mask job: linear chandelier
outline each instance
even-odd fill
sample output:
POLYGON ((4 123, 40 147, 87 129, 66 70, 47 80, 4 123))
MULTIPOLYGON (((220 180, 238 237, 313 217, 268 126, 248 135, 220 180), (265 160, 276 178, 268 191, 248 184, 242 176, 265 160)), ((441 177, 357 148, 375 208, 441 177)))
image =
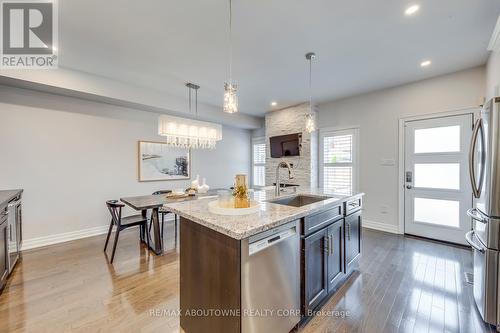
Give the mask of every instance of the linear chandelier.
MULTIPOLYGON (((158 121, 158 135, 166 137, 166 143, 172 147, 187 148, 213 149, 216 147, 216 143, 222 139, 222 126, 218 124, 196 120, 164 115, 160 115, 158 121)), ((185 84, 189 90, 189 110, 191 114, 191 92, 193 88, 195 91, 195 106, 196 118, 197 116, 197 91, 200 87, 197 85, 190 83, 185 84)))

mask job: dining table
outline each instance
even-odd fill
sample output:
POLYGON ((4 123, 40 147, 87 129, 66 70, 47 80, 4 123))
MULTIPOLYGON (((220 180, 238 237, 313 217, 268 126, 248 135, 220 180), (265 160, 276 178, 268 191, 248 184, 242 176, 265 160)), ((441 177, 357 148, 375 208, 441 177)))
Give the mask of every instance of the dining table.
POLYGON ((143 217, 147 219, 148 211, 151 211, 150 218, 150 223, 152 224, 153 234, 153 238, 148 234, 150 230, 141 230, 141 240, 145 236, 150 237, 150 249, 152 251, 157 255, 163 254, 163 245, 160 224, 159 213, 164 204, 193 200, 197 200, 203 198, 217 197, 217 189, 215 189, 203 194, 197 194, 193 196, 189 195, 189 196, 178 197, 165 194, 134 196, 120 198, 120 201, 137 211, 140 211, 143 217))

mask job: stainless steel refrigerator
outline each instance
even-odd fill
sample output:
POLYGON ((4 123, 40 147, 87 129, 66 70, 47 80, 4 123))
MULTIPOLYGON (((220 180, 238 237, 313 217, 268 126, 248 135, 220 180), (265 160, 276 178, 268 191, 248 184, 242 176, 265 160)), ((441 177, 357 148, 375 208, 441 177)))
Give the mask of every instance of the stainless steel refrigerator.
POLYGON ((481 117, 475 122, 469 153, 469 169, 474 199, 472 208, 467 211, 468 215, 473 219, 473 229, 466 234, 466 240, 473 247, 474 277, 474 296, 477 307, 483 319, 489 323, 500 327, 499 267, 500 233, 500 96, 487 102, 481 111, 481 117))

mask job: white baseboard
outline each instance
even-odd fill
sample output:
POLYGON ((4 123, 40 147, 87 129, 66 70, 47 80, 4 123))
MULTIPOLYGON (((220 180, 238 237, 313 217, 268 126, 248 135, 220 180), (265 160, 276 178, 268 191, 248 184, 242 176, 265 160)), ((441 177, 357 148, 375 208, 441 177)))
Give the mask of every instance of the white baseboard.
POLYGON ((69 232, 46 236, 36 238, 28 239, 23 240, 22 250, 27 250, 50 245, 66 242, 70 241, 89 237, 104 234, 108 232, 109 225, 105 225, 92 228, 69 232))
POLYGON ((364 227, 370 229, 372 229, 386 232, 391 233, 399 234, 398 226, 374 221, 363 218, 362 225, 364 227))
MULTIPOLYGON (((108 232, 109 224, 107 225, 101 226, 85 229, 52 235, 29 239, 23 240, 22 251, 37 248, 66 242, 85 238, 105 234, 108 232)), ((169 221, 173 221, 173 216, 169 216, 165 220, 165 222, 169 221)))

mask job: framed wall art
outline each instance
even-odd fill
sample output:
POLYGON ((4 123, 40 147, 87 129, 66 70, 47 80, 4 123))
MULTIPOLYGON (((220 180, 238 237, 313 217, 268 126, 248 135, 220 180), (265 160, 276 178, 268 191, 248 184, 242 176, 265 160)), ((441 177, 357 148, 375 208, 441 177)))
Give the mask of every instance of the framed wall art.
POLYGON ((189 179, 191 170, 190 169, 190 149, 184 148, 176 148, 161 142, 139 141, 138 144, 138 168, 139 182, 156 181, 179 180, 189 179))

